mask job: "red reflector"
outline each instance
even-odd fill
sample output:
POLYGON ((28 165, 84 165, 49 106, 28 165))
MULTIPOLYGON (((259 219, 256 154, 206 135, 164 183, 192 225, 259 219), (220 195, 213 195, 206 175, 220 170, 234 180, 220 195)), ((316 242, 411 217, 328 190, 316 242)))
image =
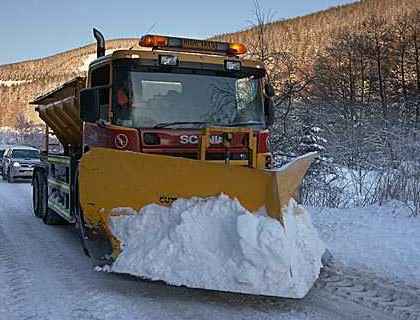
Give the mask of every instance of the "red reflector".
POLYGON ((261 131, 260 133, 259 131, 257 142, 257 149, 258 153, 265 153, 269 152, 268 143, 269 136, 269 132, 267 131, 261 131))

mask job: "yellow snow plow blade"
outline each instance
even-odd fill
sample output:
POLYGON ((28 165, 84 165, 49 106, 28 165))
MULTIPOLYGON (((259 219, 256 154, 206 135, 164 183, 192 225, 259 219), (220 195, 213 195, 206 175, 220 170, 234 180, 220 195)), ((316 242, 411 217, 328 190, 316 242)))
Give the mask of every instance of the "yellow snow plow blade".
POLYGON ((149 204, 169 205, 178 198, 205 197, 218 195, 222 193, 238 199, 243 206, 253 213, 264 206, 270 216, 281 221, 281 210, 296 193, 305 174, 316 154, 312 153, 299 158, 280 170, 262 170, 253 168, 234 166, 206 161, 172 157, 101 148, 93 148, 81 158, 79 169, 80 201, 86 222, 92 226, 107 232, 108 217, 113 208, 122 207, 128 207, 139 209, 149 204))

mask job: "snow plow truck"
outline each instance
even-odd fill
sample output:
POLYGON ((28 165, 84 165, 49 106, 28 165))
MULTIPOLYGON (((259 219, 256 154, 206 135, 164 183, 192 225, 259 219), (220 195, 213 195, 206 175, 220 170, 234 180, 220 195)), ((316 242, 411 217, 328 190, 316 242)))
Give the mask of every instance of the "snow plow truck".
POLYGON ((78 227, 84 252, 97 261, 109 262, 116 258, 121 250, 118 241, 109 231, 109 217, 113 208, 124 207, 141 208, 151 203, 168 206, 178 198, 206 197, 224 194, 239 200, 242 206, 254 213, 264 206, 269 216, 282 222, 282 209, 297 193, 303 178, 315 155, 303 157, 281 171, 271 170, 271 155, 269 151, 269 128, 273 122, 273 110, 272 99, 274 91, 268 80, 264 66, 261 62, 242 58, 247 49, 242 44, 151 35, 144 35, 139 42, 139 48, 115 51, 106 56, 105 41, 101 33, 94 29, 97 46, 97 57, 89 66, 87 78, 78 77, 43 95, 31 102, 46 125, 45 141, 41 156, 42 162, 33 171, 33 213, 47 224, 71 223, 78 227), (53 133, 63 146, 63 151, 55 152, 48 147, 53 133))

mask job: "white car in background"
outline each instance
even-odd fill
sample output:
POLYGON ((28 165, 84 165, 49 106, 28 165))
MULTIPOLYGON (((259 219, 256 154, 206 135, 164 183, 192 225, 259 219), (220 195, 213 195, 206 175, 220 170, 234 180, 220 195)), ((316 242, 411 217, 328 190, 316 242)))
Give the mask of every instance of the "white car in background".
POLYGON ((36 165, 40 163, 40 153, 38 149, 32 147, 24 146, 14 146, 6 149, 3 155, 1 166, 2 168, 1 173, 4 179, 6 179, 10 183, 14 182, 16 178, 23 178, 32 179, 33 169, 36 165))

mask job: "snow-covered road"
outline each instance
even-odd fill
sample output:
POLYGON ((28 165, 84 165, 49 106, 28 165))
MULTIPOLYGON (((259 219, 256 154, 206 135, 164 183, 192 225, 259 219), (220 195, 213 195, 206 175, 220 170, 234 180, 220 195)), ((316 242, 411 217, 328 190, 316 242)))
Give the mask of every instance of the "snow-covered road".
MULTIPOLYGON (((70 226, 47 226, 32 215, 31 196, 31 185, 26 183, 7 184, 0 179, 0 320, 43 319, 214 319, 282 319, 288 320, 307 319, 397 319, 395 313, 385 310, 383 301, 390 300, 387 305, 396 308, 390 298, 390 291, 385 290, 386 295, 381 295, 383 286, 389 286, 393 297, 407 289, 371 275, 365 277, 363 273, 343 267, 332 267, 323 272, 322 278, 304 300, 293 300, 216 292, 168 286, 160 282, 150 282, 123 275, 95 272, 88 258, 83 255, 76 230, 70 226), (377 307, 373 308, 369 298, 375 299, 377 307)), ((416 288, 408 288, 410 290, 402 305, 416 304, 416 288)), ((417 315, 412 313, 408 319, 416 319, 417 315)), ((401 313, 407 311, 403 305, 401 313)))

